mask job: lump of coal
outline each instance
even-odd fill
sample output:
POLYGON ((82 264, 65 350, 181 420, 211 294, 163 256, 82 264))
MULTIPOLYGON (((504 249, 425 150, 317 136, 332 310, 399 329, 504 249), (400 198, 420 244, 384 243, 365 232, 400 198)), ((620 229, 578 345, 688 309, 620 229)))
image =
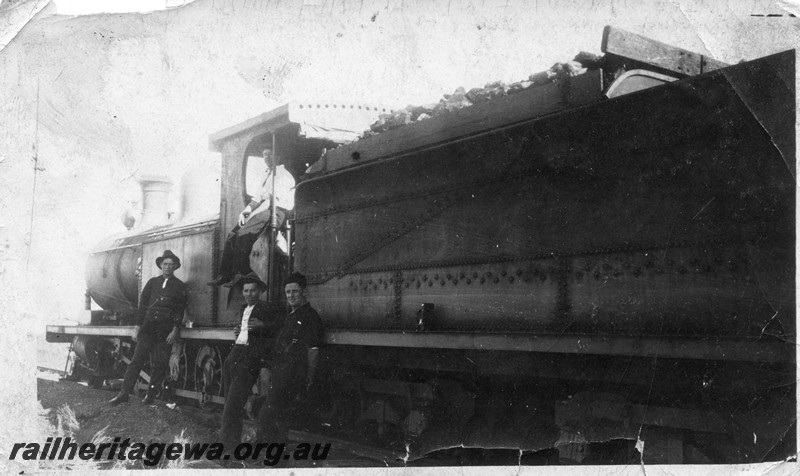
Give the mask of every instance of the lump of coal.
POLYGON ((575 56, 574 61, 580 63, 584 68, 591 69, 596 69, 601 67, 602 65, 603 56, 598 55, 591 53, 582 51, 575 56))

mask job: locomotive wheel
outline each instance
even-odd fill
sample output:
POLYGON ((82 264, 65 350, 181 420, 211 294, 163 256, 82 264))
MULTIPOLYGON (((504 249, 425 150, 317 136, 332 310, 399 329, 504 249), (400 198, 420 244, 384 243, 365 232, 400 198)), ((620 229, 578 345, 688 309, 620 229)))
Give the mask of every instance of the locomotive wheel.
POLYGON ((181 342, 176 342, 173 347, 169 360, 169 386, 173 389, 183 389, 187 388, 188 374, 188 370, 186 350, 186 344, 181 342))
MULTIPOLYGON (((222 396, 222 357, 218 347, 214 346, 204 345, 198 351, 195 359, 194 374, 195 390, 206 395, 222 396)), ((200 403, 207 403, 205 397, 200 403)))
MULTIPOLYGON (((110 340, 102 338, 83 336, 76 336, 73 341, 72 348, 70 353, 74 352, 75 357, 72 367, 72 373, 78 376, 83 375, 89 385, 93 388, 98 389, 102 388, 105 378, 110 376, 113 372, 116 348, 110 340)), ((69 360, 67 366, 69 368, 69 360)))

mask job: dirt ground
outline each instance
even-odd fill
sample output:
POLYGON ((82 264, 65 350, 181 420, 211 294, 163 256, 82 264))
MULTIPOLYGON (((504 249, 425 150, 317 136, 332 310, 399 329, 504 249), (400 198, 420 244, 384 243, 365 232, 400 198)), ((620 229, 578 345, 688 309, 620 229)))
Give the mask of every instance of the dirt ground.
MULTIPOLYGON (((79 444, 90 442, 110 442, 116 437, 129 438, 131 442, 152 443, 212 443, 220 441, 217 434, 220 425, 221 407, 215 404, 201 409, 195 402, 180 400, 174 404, 159 400, 151 405, 144 405, 141 401, 141 396, 132 396, 129 402, 113 407, 107 403, 118 391, 119 381, 113 381, 101 389, 91 388, 87 383, 63 379, 58 372, 40 368, 37 375, 37 391, 42 410, 42 426, 47 432, 46 436, 68 436, 79 444)), ((179 459, 174 461, 162 461, 157 467, 145 466, 142 460, 135 461, 91 462, 76 461, 70 462, 49 462, 41 469, 153 469, 157 468, 176 469, 218 469, 222 466, 216 461, 202 460, 187 462, 179 459)), ((334 446, 325 461, 282 461, 277 467, 360 467, 377 465, 375 461, 358 457, 334 446)), ((264 469, 263 460, 248 460, 233 468, 264 469)), ((243 438, 247 441, 249 433, 255 432, 254 426, 246 421, 243 438)))
MULTIPOLYGON (((216 432, 219 427, 219 412, 214 409, 203 411, 188 404, 167 405, 164 401, 157 400, 154 405, 144 405, 139 397, 132 397, 128 403, 113 407, 106 402, 117 393, 113 388, 93 389, 85 383, 61 379, 56 372, 40 371, 37 380, 38 396, 46 417, 57 435, 72 435, 72 440, 83 443, 105 436, 112 439, 117 436, 146 444, 153 442, 163 443, 180 442, 218 442, 216 432)), ((216 463, 204 460, 191 463, 191 468, 219 468, 216 463)), ((142 461, 127 461, 121 466, 126 469, 144 468, 142 461)), ((107 463, 99 468, 112 468, 114 464, 107 463)), ((114 462, 119 469, 122 462, 114 462)))

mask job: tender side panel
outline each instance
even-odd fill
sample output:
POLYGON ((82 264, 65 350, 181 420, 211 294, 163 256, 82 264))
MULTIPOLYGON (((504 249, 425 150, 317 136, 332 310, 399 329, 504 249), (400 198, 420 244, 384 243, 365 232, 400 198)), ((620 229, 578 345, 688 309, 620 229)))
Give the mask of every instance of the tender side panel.
POLYGON ((332 326, 383 328, 415 326, 422 303, 435 305, 431 326, 441 329, 482 329, 625 334, 726 335, 794 334, 794 182, 781 154, 741 93, 740 80, 759 82, 766 90, 757 97, 760 112, 795 99, 774 71, 774 56, 564 113, 345 172, 335 173, 300 184, 297 193, 297 268, 311 275, 313 298, 332 326))

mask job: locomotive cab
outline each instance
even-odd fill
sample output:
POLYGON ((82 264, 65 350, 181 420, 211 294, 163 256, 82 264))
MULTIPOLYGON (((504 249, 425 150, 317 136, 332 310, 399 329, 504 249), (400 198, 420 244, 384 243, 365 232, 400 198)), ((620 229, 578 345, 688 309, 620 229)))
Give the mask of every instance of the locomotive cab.
MULTIPOLYGON (((285 168, 298 184, 309 167, 320 159, 326 150, 357 139, 359 134, 386 109, 374 106, 334 103, 289 103, 272 111, 214 134, 210 138, 210 148, 222 154, 220 228, 224 232, 235 228, 241 211, 258 192, 266 173, 262 156, 263 150, 271 150, 277 159, 275 166, 285 168)), ((292 266, 293 248, 292 223, 294 216, 294 209, 284 209, 285 215, 283 230, 276 230, 266 229, 253 247, 250 259, 251 268, 268 283, 267 301, 282 301, 281 279, 292 266), (276 260, 271 272, 269 262, 276 260)), ((220 313, 235 310, 243 301, 239 292, 229 293, 220 300, 220 313)))

